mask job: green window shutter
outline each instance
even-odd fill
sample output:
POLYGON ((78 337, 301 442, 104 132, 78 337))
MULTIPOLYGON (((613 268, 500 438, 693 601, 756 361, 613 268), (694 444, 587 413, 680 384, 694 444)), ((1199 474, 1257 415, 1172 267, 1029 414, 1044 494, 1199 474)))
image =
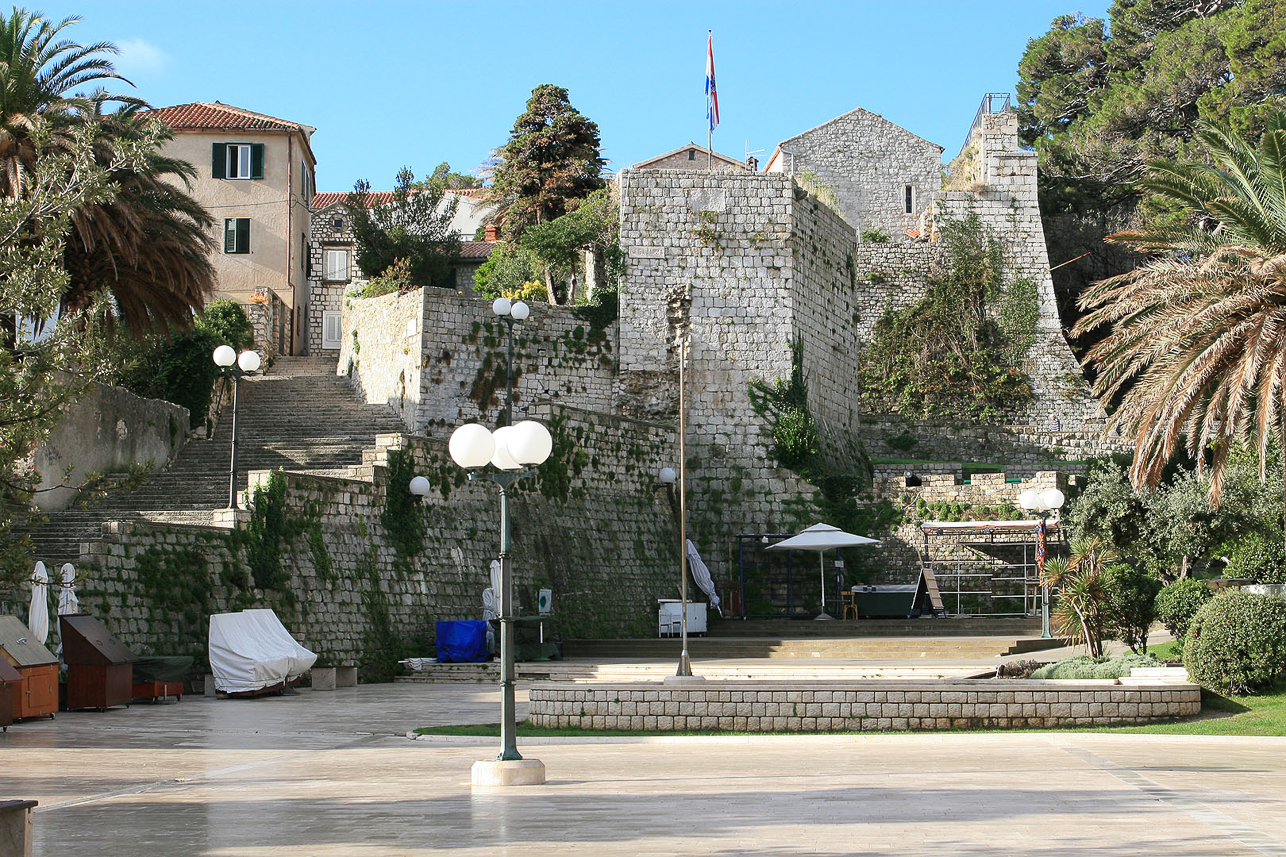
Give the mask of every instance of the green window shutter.
POLYGON ((251 144, 251 179, 262 179, 264 176, 264 144, 260 143, 251 144))
POLYGON ((214 143, 212 147, 212 177, 219 179, 226 178, 226 167, 227 147, 226 143, 214 143))
POLYGON ((236 218, 236 240, 239 253, 250 253, 250 218, 236 218))
POLYGON ((237 221, 235 218, 229 218, 224 220, 224 252, 228 254, 237 253, 237 231, 236 227, 237 221))

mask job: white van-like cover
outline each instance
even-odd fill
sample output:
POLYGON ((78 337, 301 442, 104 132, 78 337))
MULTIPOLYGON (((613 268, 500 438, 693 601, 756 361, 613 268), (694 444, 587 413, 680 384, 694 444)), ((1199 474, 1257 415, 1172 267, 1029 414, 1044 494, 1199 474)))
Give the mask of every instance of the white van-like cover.
POLYGON ((237 612, 210 616, 209 659, 217 690, 233 693, 261 690, 298 677, 307 671, 318 656, 297 643, 270 608, 237 612))

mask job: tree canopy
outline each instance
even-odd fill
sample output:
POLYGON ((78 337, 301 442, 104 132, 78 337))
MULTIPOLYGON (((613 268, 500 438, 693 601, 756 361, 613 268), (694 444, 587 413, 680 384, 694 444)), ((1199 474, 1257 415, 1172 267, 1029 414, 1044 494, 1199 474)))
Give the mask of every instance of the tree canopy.
POLYGON ((601 175, 605 162, 601 156, 598 126, 571 106, 566 88, 545 84, 534 89, 523 114, 518 117, 493 175, 492 200, 498 216, 502 218, 506 237, 516 239, 530 226, 551 221, 576 208, 580 201, 605 185, 601 175))
POLYGON ((405 167, 397 174, 392 201, 383 204, 371 195, 369 182, 359 179, 346 201, 350 214, 356 249, 356 260, 365 277, 376 277, 390 271, 398 262, 412 285, 419 286, 454 287, 453 263, 460 251, 460 239, 450 227, 459 201, 454 195, 447 196, 445 184, 430 177, 417 185, 414 174, 410 168, 405 167))
POLYGON ((1057 17, 1047 33, 1030 41, 1019 65, 1018 106, 1022 139, 1040 153, 1042 210, 1048 215, 1057 211, 1107 208, 1138 198, 1133 183, 1144 176, 1146 162, 1158 158, 1193 158, 1200 153, 1193 136, 1198 120, 1225 122, 1242 134, 1256 131, 1272 108, 1286 105, 1286 0, 1115 0, 1105 21, 1076 14, 1057 17))

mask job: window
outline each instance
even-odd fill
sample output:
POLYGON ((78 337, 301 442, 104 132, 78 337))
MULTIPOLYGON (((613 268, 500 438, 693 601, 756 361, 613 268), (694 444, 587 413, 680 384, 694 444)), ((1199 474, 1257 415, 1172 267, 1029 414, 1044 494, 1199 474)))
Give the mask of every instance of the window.
POLYGON ((224 222, 224 253, 229 254, 250 254, 250 218, 227 218, 224 222))
POLYGON ((914 199, 913 186, 907 184, 904 188, 904 199, 905 213, 912 214, 914 210, 913 205, 914 199))
POLYGON ((326 249, 325 254, 325 281, 349 281, 349 276, 348 250, 344 249, 326 249))
POLYGON ((696 154, 694 149, 689 149, 687 153, 689 161, 695 160, 695 154, 696 154))
POLYGON ((332 227, 337 230, 342 230, 344 227, 344 222, 342 218, 334 218, 332 221, 332 227))
POLYGON ((237 180, 248 179, 262 179, 264 170, 264 143, 214 143, 212 149, 212 178, 237 180))
POLYGON ((323 311, 322 334, 322 349, 340 349, 342 342, 342 315, 340 311, 323 311))

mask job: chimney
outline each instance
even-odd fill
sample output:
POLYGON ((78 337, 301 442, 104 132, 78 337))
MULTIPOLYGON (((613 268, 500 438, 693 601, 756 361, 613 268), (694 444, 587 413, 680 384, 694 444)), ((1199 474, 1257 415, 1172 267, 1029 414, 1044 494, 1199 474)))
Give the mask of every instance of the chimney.
POLYGON ((757 158, 753 155, 746 158, 746 167, 751 171, 757 171, 759 163, 757 158))
POLYGON ((500 234, 499 225, 489 222, 485 226, 484 239, 489 242, 496 242, 500 240, 500 234))

